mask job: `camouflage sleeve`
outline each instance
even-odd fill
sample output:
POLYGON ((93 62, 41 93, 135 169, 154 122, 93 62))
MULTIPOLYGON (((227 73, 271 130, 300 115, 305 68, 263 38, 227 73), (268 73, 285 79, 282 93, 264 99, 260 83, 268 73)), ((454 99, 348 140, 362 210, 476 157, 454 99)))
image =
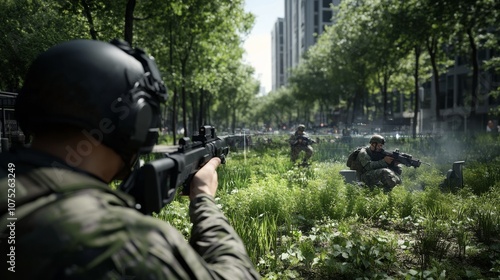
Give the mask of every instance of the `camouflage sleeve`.
POLYGON ((190 214, 193 225, 190 243, 191 245, 207 263, 207 264, 220 279, 260 279, 259 275, 255 270, 252 263, 249 258, 243 243, 240 238, 221 211, 217 206, 212 198, 206 195, 199 195, 191 202, 190 209, 190 214))
MULTIPOLYGON (((190 245, 180 232, 168 223, 153 217, 144 215, 129 206, 133 205, 126 194, 109 190, 107 185, 93 181, 77 184, 78 188, 65 184, 51 187, 55 189, 73 189, 65 192, 53 192, 39 197, 26 203, 16 205, 15 244, 5 242, 6 235, 0 230, 0 252, 6 252, 11 246, 15 246, 16 279, 259 279, 260 277, 249 258, 242 241, 211 197, 201 195, 191 202, 190 215, 193 226, 190 245)), ((23 196, 24 183, 30 182, 18 176, 16 183, 18 199, 23 196)), ((0 272, 0 279, 8 279, 3 275, 10 272, 4 267, 0 272)), ((7 194, 6 184, 0 185, 0 194, 7 194)), ((7 254, 1 254, 0 259, 5 265, 7 254)), ((7 214, 0 212, 0 217, 7 214)), ((69 175, 77 176, 70 171, 69 175)), ((0 223, 6 221, 5 217, 0 223)))
POLYGON ((364 171, 368 171, 383 168, 387 168, 388 164, 383 159, 376 161, 372 161, 370 155, 367 153, 366 148, 362 148, 364 149, 361 149, 358 155, 358 159, 363 167, 364 171))
MULTIPOLYGON (((192 246, 187 242, 182 234, 169 224, 156 218, 144 215, 131 208, 124 207, 114 195, 95 190, 85 190, 49 205, 16 223, 16 275, 21 279, 174 279, 260 279, 249 258, 242 242, 213 201, 207 197, 200 197, 192 204, 191 211, 193 230, 192 246)), ((0 242, 0 249, 4 252, 4 246, 6 242, 0 242)))
POLYGON ((189 245, 184 239, 182 235, 168 224, 151 217, 146 216, 135 226, 143 229, 137 230, 133 238, 129 240, 136 244, 128 244, 119 254, 115 254, 115 259, 122 259, 117 264, 125 265, 125 269, 121 270, 129 273, 120 272, 120 276, 131 275, 144 279, 261 279, 248 256, 242 241, 211 197, 204 195, 200 195, 190 203, 190 215, 193 226, 189 245), (133 248, 137 248, 141 256, 133 259, 134 252, 133 248))
POLYGON ((393 161, 393 163, 389 165, 389 168, 394 171, 397 175, 401 175, 402 174, 402 170, 400 166, 400 165, 393 164, 395 163, 393 161))

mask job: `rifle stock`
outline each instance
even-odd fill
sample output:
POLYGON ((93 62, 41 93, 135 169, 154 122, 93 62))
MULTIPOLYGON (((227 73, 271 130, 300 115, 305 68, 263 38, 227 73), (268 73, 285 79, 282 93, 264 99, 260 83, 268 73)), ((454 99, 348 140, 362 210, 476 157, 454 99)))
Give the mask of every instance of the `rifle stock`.
POLYGON ((194 174, 213 157, 219 157, 224 165, 225 158, 229 152, 229 147, 225 137, 217 137, 215 134, 215 128, 210 126, 201 126, 197 135, 193 135, 191 139, 187 137, 180 139, 178 148, 170 147, 170 151, 164 152, 165 149, 157 149, 157 153, 153 154, 159 158, 146 163, 137 170, 125 183, 120 186, 121 190, 130 194, 136 199, 136 208, 147 215, 153 212, 158 212, 167 204, 173 200, 178 189, 182 186, 182 195, 189 195, 190 182, 194 174))

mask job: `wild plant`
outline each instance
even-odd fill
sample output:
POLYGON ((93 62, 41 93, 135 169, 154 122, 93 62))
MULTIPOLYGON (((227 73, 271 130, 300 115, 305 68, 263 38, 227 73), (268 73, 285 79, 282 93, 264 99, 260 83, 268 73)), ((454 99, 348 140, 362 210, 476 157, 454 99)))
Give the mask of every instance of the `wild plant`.
POLYGON ((406 272, 400 272, 400 275, 406 280, 412 280, 431 279, 442 280, 449 279, 447 276, 447 271, 443 269, 439 269, 434 266, 431 267, 431 268, 423 270, 419 270, 411 269, 406 272))
POLYGON ((494 237, 497 237, 497 233, 499 233, 500 216, 498 212, 499 210, 496 205, 487 204, 481 207, 475 209, 474 215, 476 222, 476 234, 479 240, 486 243, 490 243, 494 237))
POLYGON ((246 249, 250 257, 254 263, 258 262, 260 256, 262 256, 269 252, 276 252, 278 246, 277 241, 280 233, 279 226, 287 228, 287 230, 281 229, 281 231, 288 231, 290 224, 286 225, 279 225, 276 217, 272 214, 262 214, 256 217, 250 217, 246 215, 243 215, 239 212, 233 211, 227 214, 230 223, 245 243, 246 249))
POLYGON ((402 218, 410 217, 414 215, 413 211, 414 205, 414 199, 412 193, 408 192, 405 192, 404 195, 403 199, 401 200, 399 205, 397 205, 398 210, 399 214, 399 217, 402 218))
POLYGON ((251 168, 247 165, 238 160, 238 164, 231 164, 231 160, 236 159, 236 161, 238 157, 234 155, 231 155, 228 160, 228 163, 219 167, 218 170, 218 176, 219 184, 218 191, 222 194, 231 193, 233 190, 246 187, 249 184, 251 176, 251 168))
POLYGON ((483 162, 474 162, 467 164, 463 171, 464 183, 467 187, 471 188, 474 194, 479 195, 484 194, 493 189, 496 184, 500 181, 500 172, 498 172, 500 169, 500 156, 488 161, 488 164, 484 164, 483 162))
POLYGON ((432 258, 435 258, 439 260, 443 259, 446 255, 451 245, 449 241, 450 234, 449 227, 450 226, 443 221, 432 218, 422 218, 420 220, 420 225, 414 234, 415 242, 414 250, 419 259, 419 264, 422 271, 429 265, 432 258))
POLYGON ((383 279, 376 277, 382 275, 387 271, 391 269, 395 259, 395 249, 397 244, 392 236, 387 236, 379 232, 374 232, 364 229, 358 229, 357 226, 343 223, 344 229, 340 224, 338 230, 330 233, 328 257, 323 260, 321 264, 323 266, 330 267, 324 269, 342 277, 370 277, 370 279, 383 279))
POLYGON ((153 216, 157 218, 168 222, 174 227, 180 231, 186 239, 186 240, 190 238, 191 232, 191 227, 192 225, 189 220, 189 205, 186 200, 181 198, 177 198, 168 205, 162 209, 159 213, 154 213, 153 216))
POLYGON ((457 246, 458 246, 457 251, 457 257, 460 259, 464 259, 466 255, 466 251, 467 247, 471 242, 470 225, 473 219, 469 217, 469 211, 470 213, 469 206, 465 203, 457 206, 453 211, 455 215, 451 218, 450 224, 453 236, 456 238, 457 246))
MULTIPOLYGON (((391 139, 391 147, 397 147, 433 165, 416 168, 403 168, 403 185, 395 187, 390 193, 385 193, 379 188, 371 189, 345 183, 338 172, 345 167, 344 158, 352 148, 347 144, 322 142, 316 146, 312 165, 306 168, 295 167, 290 161, 289 149, 284 140, 275 148, 267 148, 262 151, 252 150, 245 155, 240 152, 231 153, 226 164, 219 168, 219 186, 217 202, 242 238, 253 261, 264 279, 392 279, 429 279, 492 278, 500 276, 499 249, 494 247, 498 244, 499 228, 500 178, 483 163, 476 164, 468 160, 464 168, 464 187, 455 193, 444 193, 438 187, 454 159, 447 153, 448 147, 443 148, 431 143, 429 139, 405 140, 391 139), (430 151, 414 152, 415 144, 430 150, 434 145, 443 159, 428 158, 430 151), (460 264, 471 263, 471 257, 484 259, 487 264, 479 267, 475 264, 457 268, 455 257, 462 258, 460 264), (490 240, 488 245, 478 245, 477 240, 490 240), (488 184, 487 188, 477 184, 488 184)), ((189 237, 188 229, 187 202, 176 200, 157 216, 170 222, 189 237)))

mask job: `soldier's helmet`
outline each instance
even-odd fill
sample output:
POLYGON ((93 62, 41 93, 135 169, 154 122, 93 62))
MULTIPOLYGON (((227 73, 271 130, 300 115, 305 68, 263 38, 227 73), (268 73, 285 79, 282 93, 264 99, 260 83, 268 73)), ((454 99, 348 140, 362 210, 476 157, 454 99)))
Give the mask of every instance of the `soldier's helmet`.
POLYGON ((306 130, 305 129, 305 125, 301 124, 299 124, 297 128, 297 130, 302 131, 306 130))
POLYGON ((16 101, 16 113, 19 124, 24 132, 35 136, 47 130, 70 126, 79 129, 86 130, 95 138, 118 153, 129 164, 136 153, 149 153, 156 144, 161 123, 160 106, 167 98, 167 91, 153 58, 140 49, 132 47, 124 41, 115 39, 109 43, 100 41, 79 39, 62 43, 51 48, 37 57, 29 68, 24 85, 16 101))
POLYGON ((372 143, 385 144, 385 140, 383 136, 379 135, 373 135, 371 138, 369 143, 372 144, 372 143))

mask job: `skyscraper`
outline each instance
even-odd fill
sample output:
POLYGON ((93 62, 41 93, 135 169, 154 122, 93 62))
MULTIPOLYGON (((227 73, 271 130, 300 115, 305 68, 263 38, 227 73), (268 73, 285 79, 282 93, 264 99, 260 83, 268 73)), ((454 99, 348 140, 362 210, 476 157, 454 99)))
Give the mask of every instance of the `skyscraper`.
POLYGON ((272 65, 272 91, 276 91, 280 87, 285 85, 285 80, 284 73, 285 75, 284 46, 284 18, 278 18, 275 24, 271 33, 272 65))
MULTIPOLYGON (((285 0, 285 8, 284 12, 285 16, 285 42, 284 51, 285 63, 284 84, 287 84, 289 74, 288 71, 296 67, 301 61, 302 57, 309 47, 315 44, 319 35, 323 33, 326 25, 332 24, 333 11, 331 5, 339 5, 341 0, 285 0)), ((273 56, 273 61, 276 59, 273 56)))

